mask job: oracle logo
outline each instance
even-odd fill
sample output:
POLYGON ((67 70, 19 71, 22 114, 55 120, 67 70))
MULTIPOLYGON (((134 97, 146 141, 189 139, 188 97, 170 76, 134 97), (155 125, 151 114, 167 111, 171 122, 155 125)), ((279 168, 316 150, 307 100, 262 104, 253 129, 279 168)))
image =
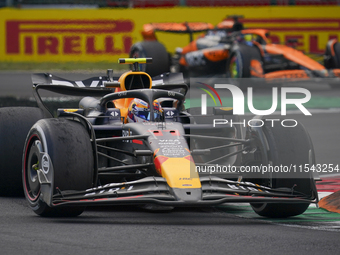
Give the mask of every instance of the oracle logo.
POLYGON ((134 28, 134 23, 130 20, 113 20, 109 19, 91 20, 78 19, 76 20, 8 20, 6 23, 6 54, 43 55, 104 55, 102 54, 116 55, 128 53, 132 43, 132 38, 130 34, 134 28), (115 46, 120 44, 120 47, 115 46))

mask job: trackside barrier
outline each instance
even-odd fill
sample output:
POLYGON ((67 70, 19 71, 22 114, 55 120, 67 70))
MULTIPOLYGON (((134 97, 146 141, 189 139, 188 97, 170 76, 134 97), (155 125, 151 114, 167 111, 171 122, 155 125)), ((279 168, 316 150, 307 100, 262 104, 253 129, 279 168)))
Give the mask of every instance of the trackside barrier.
MULTIPOLYGON (((329 39, 336 38, 340 39, 340 6, 263 6, 261 7, 191 7, 128 9, 17 9, 4 8, 0 9, 0 61, 27 62, 56 62, 79 61, 89 62, 108 61, 117 62, 118 58, 128 57, 128 53, 132 44, 142 39, 140 34, 143 24, 153 22, 195 22, 199 21, 217 24, 228 15, 238 14, 244 16, 244 25, 248 28, 265 28, 271 31, 271 41, 277 43, 282 43, 291 38, 297 38, 296 48, 300 50, 322 54, 329 39)), ((166 48, 172 53, 176 47, 185 46, 189 40, 188 35, 157 33, 158 40, 165 44, 166 48)))

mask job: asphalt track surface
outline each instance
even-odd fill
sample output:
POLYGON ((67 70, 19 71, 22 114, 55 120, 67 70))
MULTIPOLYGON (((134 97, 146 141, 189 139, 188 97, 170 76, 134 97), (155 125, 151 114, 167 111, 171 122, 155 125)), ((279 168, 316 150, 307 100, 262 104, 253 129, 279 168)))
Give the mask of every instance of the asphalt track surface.
MULTIPOLYGON (((327 212, 312 205, 304 215, 285 220, 269 220, 256 216, 247 204, 233 205, 228 205, 216 208, 179 208, 169 212, 150 212, 134 206, 89 208, 78 218, 43 218, 36 216, 28 207, 24 198, 0 197, 0 254, 7 254, 189 254, 338 254, 340 249, 340 219, 339 214, 327 212)), ((300 115, 292 114, 291 117, 303 123, 307 128, 313 141, 318 163, 332 164, 340 164, 339 144, 340 140, 340 112, 336 109, 329 109, 325 103, 319 109, 315 109, 311 117, 300 115)), ((8 96, 31 97, 30 74, 17 72, 1 72, 0 77, 0 96, 8 96)), ((309 88, 313 96, 318 96, 326 98, 339 98, 340 109, 340 90, 332 90, 327 87, 314 86, 309 88)), ((76 72, 69 74, 60 74, 61 77, 79 79, 84 76, 76 72)), ((85 74, 87 78, 97 74, 85 74)), ((337 184, 332 187, 338 190, 337 184)), ((332 178, 331 172, 327 178, 332 178)))

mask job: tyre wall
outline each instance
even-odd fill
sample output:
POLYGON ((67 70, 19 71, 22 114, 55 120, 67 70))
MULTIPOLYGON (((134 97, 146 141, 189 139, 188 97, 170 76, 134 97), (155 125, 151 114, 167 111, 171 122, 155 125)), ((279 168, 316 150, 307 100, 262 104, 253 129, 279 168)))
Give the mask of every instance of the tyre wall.
MULTIPOLYGON (((340 6, 262 6, 257 7, 198 7, 151 8, 127 9, 120 8, 112 9, 107 8, 99 9, 18 9, 4 8, 0 9, 0 61, 35 62, 56 62, 79 61, 89 62, 108 61, 115 63, 119 57, 128 57, 128 53, 132 44, 142 39, 140 32, 144 23, 154 22, 208 22, 216 25, 228 15, 244 15, 244 25, 248 28, 268 28, 271 32, 271 41, 275 43, 283 43, 291 38, 298 38, 296 48, 306 52, 323 53, 328 40, 332 38, 340 38, 340 6)), ((158 33, 158 40, 165 44, 168 51, 173 52, 175 48, 187 45, 190 36, 185 35, 158 33)))

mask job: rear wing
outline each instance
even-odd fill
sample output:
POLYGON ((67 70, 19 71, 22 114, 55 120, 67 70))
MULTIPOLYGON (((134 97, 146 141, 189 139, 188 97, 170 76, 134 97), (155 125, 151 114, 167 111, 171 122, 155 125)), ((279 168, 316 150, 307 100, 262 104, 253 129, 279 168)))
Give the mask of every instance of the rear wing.
MULTIPOLYGON (((89 78, 89 79, 76 81, 65 79, 49 73, 36 73, 31 75, 32 82, 34 86, 41 85, 41 84, 48 85, 61 85, 73 87, 90 87, 94 88, 99 87, 104 87, 105 83, 110 81, 110 79, 106 76, 93 77, 89 78)), ((119 77, 115 77, 114 81, 115 80, 118 81, 119 77)))
POLYGON ((205 32, 209 30, 214 29, 214 27, 212 24, 203 22, 185 22, 181 23, 154 23, 144 24, 143 26, 142 35, 144 40, 157 40, 155 33, 156 31, 160 31, 172 33, 184 33, 189 34, 190 38, 190 41, 194 40, 193 39, 193 33, 205 32))
MULTIPOLYGON (((83 80, 75 81, 59 77, 49 73, 38 73, 32 74, 33 90, 33 94, 37 102, 39 108, 43 110, 46 117, 52 117, 53 115, 45 105, 40 95, 39 91, 42 90, 48 91, 64 95, 85 97, 89 96, 96 97, 103 97, 116 91, 116 88, 121 88, 121 83, 119 80, 120 77, 113 77, 113 73, 111 69, 109 69, 106 76, 93 77, 83 80)), ((185 96, 188 90, 188 86, 184 82, 183 75, 180 73, 166 73, 152 78, 151 83, 151 89, 169 90, 180 93, 185 96)))
MULTIPOLYGON (((118 81, 120 77, 104 76, 93 77, 83 80, 76 81, 63 78, 57 76, 49 73, 35 73, 31 75, 32 82, 34 87, 41 85, 48 85, 65 86, 79 88, 92 88, 119 87, 119 83, 118 81)), ((170 85, 174 85, 181 84, 185 83, 182 73, 166 73, 153 77, 152 78, 152 87, 170 85)))

